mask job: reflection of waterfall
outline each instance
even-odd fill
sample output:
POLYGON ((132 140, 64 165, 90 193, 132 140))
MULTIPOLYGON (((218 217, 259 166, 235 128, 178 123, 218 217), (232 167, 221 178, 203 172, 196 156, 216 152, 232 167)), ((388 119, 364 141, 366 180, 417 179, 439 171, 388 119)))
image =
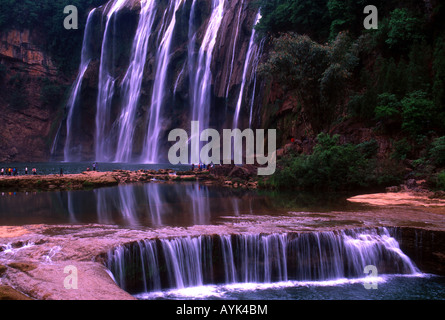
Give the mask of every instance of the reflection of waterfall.
POLYGON ((155 0, 144 0, 140 2, 142 6, 137 31, 133 43, 131 62, 122 84, 123 102, 123 109, 120 116, 119 123, 119 131, 115 162, 130 162, 133 148, 133 140, 135 128, 134 125, 140 94, 147 55, 148 47, 148 43, 152 30, 154 19, 156 13, 155 0))
POLYGON ((162 204, 163 202, 161 198, 160 186, 157 184, 148 184, 144 186, 145 191, 145 195, 147 198, 147 202, 149 206, 151 221, 153 226, 159 227, 163 225, 162 220, 162 215, 166 213, 162 211, 162 204))
MULTIPOLYGON (((66 123, 66 140, 64 150, 64 157, 65 161, 74 161, 77 156, 81 153, 81 150, 76 150, 76 147, 73 147, 72 134, 73 119, 73 115, 76 111, 79 101, 81 89, 85 73, 88 67, 91 60, 91 53, 89 48, 92 34, 91 25, 92 18, 96 10, 97 9, 93 9, 89 14, 87 20, 84 35, 81 57, 81 61, 78 75, 74 83, 67 106, 68 113, 66 123)), ((56 140, 57 142, 58 136, 57 135, 56 140)))
POLYGON ((211 211, 210 207, 210 203, 209 192, 207 186, 196 184, 198 185, 191 185, 187 190, 187 197, 191 202, 191 211, 193 214, 193 221, 195 225, 203 225, 209 223, 209 218, 211 211))
POLYGON ((398 243, 385 228, 370 230, 314 233, 261 235, 257 234, 225 236, 203 236, 195 238, 190 237, 167 240, 149 240, 139 243, 135 246, 121 246, 109 252, 107 266, 115 276, 116 280, 121 287, 134 293, 144 290, 152 291, 160 288, 182 288, 211 284, 250 283, 266 283, 292 281, 318 281, 365 277, 364 271, 366 266, 373 265, 379 270, 379 274, 420 274, 413 262, 400 250, 398 243), (141 283, 140 278, 145 278, 145 283, 141 283), (145 274, 143 270, 151 270, 145 274))

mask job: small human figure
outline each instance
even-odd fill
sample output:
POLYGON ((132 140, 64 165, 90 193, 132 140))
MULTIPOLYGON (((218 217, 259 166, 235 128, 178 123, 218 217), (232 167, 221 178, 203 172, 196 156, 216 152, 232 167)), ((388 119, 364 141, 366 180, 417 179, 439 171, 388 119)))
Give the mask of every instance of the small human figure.
POLYGON ((195 164, 192 164, 192 171, 196 170, 195 169, 195 164))
POLYGON ((60 168, 60 176, 63 176, 63 168, 60 168))
POLYGON ((4 168, 1 168, 0 173, 2 177, 4 174, 4 168))
POLYGON ((96 162, 94 162, 92 168, 93 166, 93 171, 96 171, 96 162))
POLYGON ((34 168, 32 169, 33 175, 37 175, 37 171, 36 168, 34 168))
POLYGON ((25 167, 25 175, 29 174, 28 173, 28 169, 29 168, 25 167))

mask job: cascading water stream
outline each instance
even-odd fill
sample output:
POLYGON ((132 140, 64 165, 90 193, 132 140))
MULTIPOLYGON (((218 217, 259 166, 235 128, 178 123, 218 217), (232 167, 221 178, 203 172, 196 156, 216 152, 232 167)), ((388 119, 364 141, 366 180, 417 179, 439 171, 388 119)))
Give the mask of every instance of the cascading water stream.
POLYGON ((69 100, 68 99, 67 108, 68 112, 67 116, 66 125, 66 139, 64 149, 64 161, 71 161, 78 160, 73 156, 79 154, 80 150, 73 152, 72 140, 73 122, 73 115, 76 111, 76 108, 78 105, 82 85, 85 73, 90 63, 92 56, 90 51, 89 46, 91 40, 92 30, 92 19, 96 10, 97 9, 93 9, 89 14, 87 20, 84 33, 84 38, 82 48, 81 57, 81 61, 78 75, 73 85, 69 100))
POLYGON ((136 113, 139 101, 144 71, 146 63, 148 48, 148 44, 152 31, 154 19, 156 15, 156 0, 141 0, 141 10, 139 22, 133 44, 131 58, 131 62, 122 84, 123 102, 123 109, 118 120, 119 131, 118 138, 118 142, 116 151, 115 162, 129 162, 132 156, 135 128, 134 125, 136 118, 136 113))
MULTIPOLYGON (((252 94, 250 100, 249 124, 249 128, 253 128, 252 127, 254 123, 254 110, 256 93, 257 85, 257 69, 263 52, 264 44, 267 38, 263 38, 260 42, 260 43, 254 57, 252 70, 251 79, 253 78, 253 83, 252 94)), ((260 113, 259 112, 259 110, 257 111, 258 117, 260 113)))
MULTIPOLYGON (((212 0, 212 12, 210 18, 199 52, 196 64, 195 65, 197 70, 194 73, 194 84, 190 91, 192 92, 192 110, 191 121, 199 121, 201 131, 204 128, 209 128, 211 101, 212 72, 211 67, 213 53, 219 29, 220 29, 224 13, 225 0, 212 0)), ((197 150, 193 150, 192 152, 197 152, 197 150)))
POLYGON ((352 230, 336 232, 320 232, 296 234, 277 234, 265 235, 259 234, 188 237, 175 239, 148 240, 129 246, 121 246, 109 252, 106 265, 114 275, 118 284, 125 290, 136 293, 146 290, 150 292, 157 290, 197 287, 210 284, 228 284, 271 283, 297 281, 330 281, 365 278, 364 268, 369 265, 377 266, 379 274, 395 274, 420 275, 419 271, 412 261, 401 251, 398 243, 386 228, 380 228, 376 230, 352 230), (140 278, 144 278, 145 283, 141 283, 140 278))
POLYGON ((256 57, 259 51, 258 46, 255 42, 256 31, 255 27, 261 18, 260 12, 258 13, 253 27, 252 32, 249 43, 248 51, 247 52, 243 71, 242 82, 236 107, 233 122, 232 128, 238 128, 239 123, 239 118, 243 101, 244 101, 244 93, 245 89, 248 79, 248 74, 249 68, 258 66, 253 66, 253 63, 257 61, 256 57))
POLYGON ((226 99, 229 95, 229 91, 231 86, 231 81, 233 73, 233 69, 235 58, 236 49, 236 45, 238 37, 240 27, 241 15, 244 5, 244 0, 241 0, 240 7, 238 13, 236 27, 235 34, 233 38, 233 43, 232 45, 233 47, 231 60, 230 69, 228 80, 226 82, 227 86, 226 93, 226 99))
MULTIPOLYGON (((105 6, 93 10, 88 19, 84 37, 81 62, 67 107, 67 133, 63 151, 65 161, 83 161, 94 157, 96 161, 125 163, 137 161, 144 163, 159 163, 166 159, 161 141, 171 121, 163 121, 171 116, 171 108, 176 106, 166 105, 170 98, 174 104, 184 99, 185 103, 184 109, 187 114, 179 119, 185 127, 192 121, 200 121, 200 131, 220 124, 214 119, 210 120, 214 107, 219 103, 212 93, 214 77, 224 68, 225 78, 220 86, 228 91, 236 72, 242 72, 233 65, 238 61, 245 45, 241 37, 246 19, 251 19, 253 13, 248 7, 249 0, 236 0, 240 3, 229 6, 225 0, 212 0, 209 12, 203 13, 197 0, 169 0, 162 4, 155 0, 140 0, 140 10, 134 36, 128 43, 128 54, 125 45, 120 43, 122 30, 133 27, 129 21, 120 18, 135 11, 132 0, 111 0, 105 6), (104 21, 100 48, 95 120, 90 132, 89 127, 78 121, 87 121, 77 116, 78 106, 89 102, 81 100, 89 98, 81 95, 82 82, 93 57, 90 48, 95 35, 91 22, 93 13, 100 14, 104 21), (215 51, 217 39, 222 42, 218 48, 225 50, 230 58, 221 65, 213 60, 219 53, 215 51), (126 69, 116 64, 128 55, 129 60, 126 69), (226 14, 233 16, 234 23, 223 23, 226 14), (76 136, 79 125, 85 131, 81 138, 76 136), (185 36, 179 29, 189 26, 185 36), (145 95, 151 96, 148 102, 140 99, 145 95), (175 62, 179 61, 182 65, 173 65, 172 57, 175 62), (91 155, 87 155, 85 150, 92 150, 91 155), (177 72, 173 77, 172 70, 177 72)), ((244 68, 242 88, 238 101, 244 100, 248 85, 252 83, 252 74, 249 79, 249 70, 256 69, 258 51, 251 38, 244 68)), ((52 154, 57 157, 56 151, 63 128, 61 124, 53 143, 52 154)), ((237 122, 240 108, 237 104, 237 122)), ((96 86, 89 84, 89 90, 96 86)), ((178 119, 174 118, 171 122, 176 123, 178 119)), ((253 83, 256 87, 256 75, 253 83)), ((236 74, 237 79, 242 75, 236 74)))
MULTIPOLYGON (((159 160, 159 138, 162 128, 162 116, 161 112, 164 106, 168 67, 170 63, 170 52, 173 33, 176 23, 176 13, 184 0, 172 0, 170 6, 167 10, 171 17, 167 28, 162 37, 157 54, 157 62, 156 73, 151 102, 150 113, 147 130, 146 131, 146 137, 142 155, 142 163, 157 163, 159 160)), ((164 25, 168 20, 164 19, 164 25)), ((167 15, 166 11, 163 18, 167 15)))
POLYGON ((127 0, 116 0, 110 3, 110 8, 107 13, 103 40, 101 50, 101 54, 99 72, 98 92, 96 110, 95 156, 98 161, 106 162, 112 160, 112 156, 110 148, 108 124, 111 122, 110 115, 111 102, 114 95, 115 85, 116 79, 110 74, 112 61, 113 52, 112 23, 114 17, 115 19, 116 14, 125 4, 127 0))

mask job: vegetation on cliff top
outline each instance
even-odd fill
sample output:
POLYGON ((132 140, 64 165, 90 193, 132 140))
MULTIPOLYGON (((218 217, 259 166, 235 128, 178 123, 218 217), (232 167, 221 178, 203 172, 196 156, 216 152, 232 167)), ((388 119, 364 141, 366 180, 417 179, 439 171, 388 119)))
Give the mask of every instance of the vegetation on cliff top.
POLYGON ((65 73, 73 73, 78 67, 85 23, 89 10, 106 2, 106 0, 40 0, 36 1, 32 0, 2 0, 0 3, 0 32, 12 29, 30 29, 40 31, 43 36, 41 41, 46 40, 42 47, 49 52, 61 71, 65 73), (63 13, 64 8, 69 5, 73 5, 77 7, 79 14, 79 29, 75 30, 65 30, 63 22, 67 15, 63 13))
POLYGON ((430 181, 432 187, 441 187, 444 175, 443 149, 445 129, 445 3, 438 1, 423 1, 417 0, 401 1, 393 0, 372 2, 379 9, 379 29, 366 31, 362 24, 366 16, 363 11, 368 1, 338 0, 311 1, 307 0, 258 0, 257 4, 262 8, 262 19, 257 27, 258 31, 270 38, 271 49, 267 61, 260 66, 260 71, 270 83, 277 84, 285 94, 270 99, 265 111, 273 116, 267 118, 267 125, 277 127, 281 143, 287 143, 296 134, 295 121, 287 121, 283 117, 297 119, 297 123, 304 126, 304 134, 319 142, 309 155, 290 155, 281 161, 282 172, 268 181, 273 186, 287 185, 310 190, 322 186, 332 189, 352 188, 366 184, 372 186, 396 182, 400 176, 385 178, 381 170, 382 164, 390 162, 398 168, 395 172, 410 172, 404 178, 421 178, 430 181), (327 136, 319 136, 324 132, 332 132, 346 122, 359 123, 371 130, 373 136, 378 136, 391 142, 392 151, 379 154, 379 160, 364 159, 359 150, 361 144, 328 145, 323 142, 327 136), (272 112, 266 110, 279 110, 290 96, 298 103, 288 113, 272 112), (381 179, 374 175, 380 171, 381 179))

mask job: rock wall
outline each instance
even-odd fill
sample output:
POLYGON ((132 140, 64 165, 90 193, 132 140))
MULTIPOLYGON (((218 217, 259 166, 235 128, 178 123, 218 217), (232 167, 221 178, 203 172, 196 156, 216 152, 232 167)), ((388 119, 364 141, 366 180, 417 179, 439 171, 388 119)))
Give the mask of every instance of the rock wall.
POLYGON ((36 31, 28 30, 19 31, 14 29, 0 34, 0 121, 1 125, 0 136, 0 162, 41 161, 47 160, 50 152, 51 132, 57 116, 57 105, 63 97, 65 86, 70 82, 58 75, 58 71, 50 56, 45 53, 41 46, 45 38, 36 31), (55 95, 53 90, 57 91, 55 95))

